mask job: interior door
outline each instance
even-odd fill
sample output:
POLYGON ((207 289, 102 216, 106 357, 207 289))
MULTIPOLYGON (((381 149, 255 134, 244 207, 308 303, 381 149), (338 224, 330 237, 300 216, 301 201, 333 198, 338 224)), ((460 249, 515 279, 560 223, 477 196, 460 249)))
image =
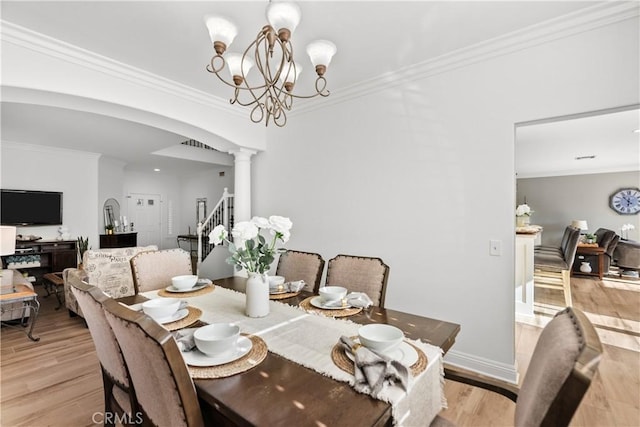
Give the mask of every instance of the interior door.
POLYGON ((161 222, 160 195, 156 194, 131 193, 128 197, 128 222, 134 224, 133 228, 137 235, 137 242, 138 246, 156 245, 161 249, 161 222))

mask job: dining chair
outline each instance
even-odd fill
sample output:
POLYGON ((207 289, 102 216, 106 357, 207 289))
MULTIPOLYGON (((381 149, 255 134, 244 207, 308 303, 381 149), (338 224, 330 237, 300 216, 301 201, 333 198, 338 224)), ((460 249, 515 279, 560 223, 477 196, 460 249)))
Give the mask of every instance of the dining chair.
POLYGON ((305 280, 305 290, 317 293, 320 286, 322 276, 325 262, 320 254, 293 250, 287 250, 285 253, 281 254, 277 266, 276 275, 285 277, 285 281, 292 281, 305 280))
POLYGON ((113 414, 117 414, 119 420, 128 420, 132 421, 136 419, 137 405, 135 392, 130 380, 129 373, 119 345, 113 332, 105 316, 102 306, 103 301, 112 300, 100 289, 83 281, 80 275, 80 271, 69 271, 67 277, 71 292, 75 295, 76 302, 81 309, 90 332, 102 370, 105 407, 105 423, 112 426, 115 418, 113 414))
POLYGON ((340 254, 328 261, 327 275, 325 285, 337 285, 346 287, 349 291, 362 292, 366 293, 371 299, 376 306, 384 307, 385 296, 389 271, 389 267, 380 258, 346 255, 340 254))
MULTIPOLYGON (((516 403, 514 425, 519 426, 542 426, 557 427, 568 426, 581 401, 588 389, 595 375, 603 353, 603 347, 595 329, 584 313, 576 308, 568 307, 556 314, 542 331, 536 345, 528 368, 520 388, 452 368, 445 366, 445 378, 486 389, 503 395, 516 403)), ((453 426, 453 423, 438 415, 430 427, 453 426)))
POLYGON ((165 288, 171 285, 171 278, 180 275, 189 275, 193 274, 191 257, 190 253, 180 248, 162 250, 141 252, 130 259, 131 269, 136 293, 140 293, 152 290, 156 290, 165 288))
POLYGON ((117 339, 127 364, 132 382, 135 388, 139 408, 144 425, 165 426, 182 426, 199 427, 204 425, 203 417, 194 384, 177 344, 171 333, 142 312, 135 312, 113 300, 106 300, 103 304, 106 317, 117 339))

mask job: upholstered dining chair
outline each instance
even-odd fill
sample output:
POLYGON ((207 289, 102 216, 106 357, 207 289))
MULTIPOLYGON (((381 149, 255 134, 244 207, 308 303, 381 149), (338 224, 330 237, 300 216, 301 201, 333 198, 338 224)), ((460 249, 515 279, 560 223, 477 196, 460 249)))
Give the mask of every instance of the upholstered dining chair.
POLYGON ((322 276, 325 262, 320 254, 293 250, 287 250, 285 253, 281 254, 277 266, 276 275, 285 277, 285 281, 292 281, 305 280, 305 290, 317 293, 320 286, 322 276))
POLYGON ((162 289, 171 285, 171 278, 180 275, 192 275, 192 266, 190 253, 180 248, 162 250, 141 252, 130 259, 130 262, 136 293, 140 293, 152 290, 162 289))
POLYGON ((199 427, 205 425, 194 384, 177 344, 170 332, 143 313, 133 311, 113 300, 106 300, 103 305, 107 319, 117 339, 129 370, 131 380, 135 387, 138 404, 143 421, 142 425, 169 426, 175 427, 182 426, 199 427))
POLYGON ((80 275, 80 270, 69 271, 67 278, 71 291, 75 295, 76 302, 81 309, 90 332, 102 370, 105 402, 105 424, 114 425, 108 422, 115 419, 114 414, 118 414, 118 419, 132 421, 136 419, 137 406, 135 393, 131 383, 127 367, 116 338, 105 316, 102 304, 105 300, 112 300, 102 290, 83 281, 80 275))
POLYGON ((338 285, 346 287, 349 291, 362 292, 366 293, 371 299, 376 306, 384 307, 385 296, 389 271, 389 267, 380 258, 346 255, 340 254, 328 261, 327 275, 325 285, 338 285))
MULTIPOLYGON (((535 348, 528 368, 520 388, 505 385, 497 381, 445 367, 445 378, 475 386, 499 393, 516 402, 514 426, 540 426, 557 427, 568 426, 596 373, 603 351, 602 345, 595 329, 583 312, 570 306, 556 314, 542 331, 535 348)), ((430 427, 454 426, 454 424, 438 415, 430 427)))

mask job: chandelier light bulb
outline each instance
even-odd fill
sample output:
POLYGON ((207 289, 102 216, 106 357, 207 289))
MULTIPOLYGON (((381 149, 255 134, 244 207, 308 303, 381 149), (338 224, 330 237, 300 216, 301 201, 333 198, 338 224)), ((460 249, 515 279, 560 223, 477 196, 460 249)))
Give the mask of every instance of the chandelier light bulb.
POLYGON ((225 18, 212 15, 205 17, 205 23, 208 29, 211 40, 215 48, 217 53, 221 55, 232 43, 238 32, 237 27, 230 21, 225 18), (219 46, 221 42, 224 46, 219 46), (218 50, 222 47, 222 51, 218 50))
POLYGON ((269 3, 266 12, 266 16, 269 23, 278 34, 279 38, 283 41, 287 42, 300 22, 301 18, 301 12, 299 6, 294 3, 284 2, 276 2, 274 3, 269 3))
POLYGON ((246 56, 243 59, 243 55, 233 52, 228 52, 224 57, 229 70, 229 72, 236 85, 240 85, 246 77, 250 69, 254 66, 254 62, 251 58, 246 56), (237 78, 240 77, 240 81, 238 83, 237 78))
POLYGON ((318 40, 309 44, 306 50, 313 65, 314 65, 319 76, 323 75, 330 63, 337 50, 335 44, 326 40, 318 40))
POLYGON ((300 64, 296 62, 287 62, 283 67, 282 71, 279 78, 285 84, 285 88, 289 93, 293 88, 293 86, 297 80, 302 70, 302 68, 300 64))

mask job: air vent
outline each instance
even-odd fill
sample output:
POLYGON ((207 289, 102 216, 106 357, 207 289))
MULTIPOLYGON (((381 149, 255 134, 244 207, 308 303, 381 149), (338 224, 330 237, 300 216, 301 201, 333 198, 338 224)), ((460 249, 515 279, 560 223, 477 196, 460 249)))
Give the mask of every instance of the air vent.
POLYGON ((597 156, 595 155, 587 155, 583 156, 579 156, 575 157, 575 160, 580 160, 593 159, 597 156))

